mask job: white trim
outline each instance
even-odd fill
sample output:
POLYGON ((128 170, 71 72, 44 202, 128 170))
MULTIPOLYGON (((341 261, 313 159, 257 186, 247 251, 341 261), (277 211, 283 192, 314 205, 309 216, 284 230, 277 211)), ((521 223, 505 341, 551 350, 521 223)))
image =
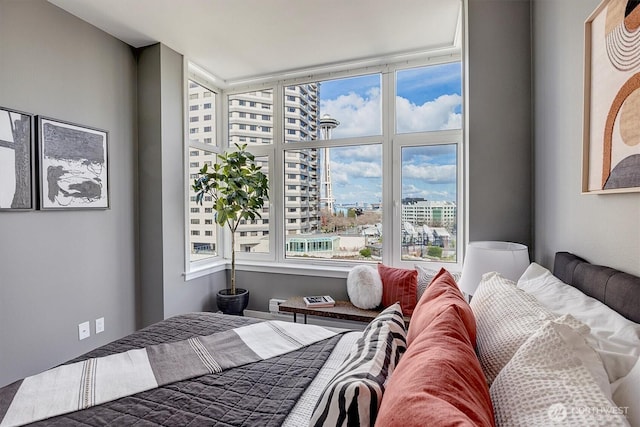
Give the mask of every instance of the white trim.
POLYGON ((195 261, 191 261, 190 243, 190 190, 191 180, 189 171, 190 149, 196 149, 218 154, 222 152, 221 145, 222 137, 221 122, 221 90, 214 85, 215 77, 191 62, 185 57, 183 61, 183 103, 184 107, 183 116, 183 166, 184 170, 183 178, 186 185, 184 189, 184 252, 185 280, 189 280, 209 274, 220 270, 219 265, 224 265, 224 259, 220 256, 221 240, 220 228, 214 226, 216 230, 216 250, 218 255, 195 261), (189 84, 191 80, 209 90, 215 94, 215 127, 216 139, 215 144, 210 145, 191 140, 189 136, 189 84))
POLYGON ((185 281, 187 281, 198 278, 206 276, 217 272, 227 270, 227 265, 231 262, 218 257, 217 257, 216 261, 198 269, 193 269, 184 273, 185 281))
POLYGON ((225 81, 225 88, 232 90, 259 85, 267 85, 285 81, 290 82, 300 79, 309 79, 312 75, 314 79, 324 79, 329 76, 352 75, 364 70, 369 70, 364 73, 371 73, 370 69, 374 69, 400 63, 407 64, 436 61, 442 58, 447 59, 459 54, 460 47, 447 45, 427 50, 401 52, 396 54, 379 57, 362 58, 352 61, 326 64, 310 68, 294 69, 269 75, 243 77, 238 79, 225 81))

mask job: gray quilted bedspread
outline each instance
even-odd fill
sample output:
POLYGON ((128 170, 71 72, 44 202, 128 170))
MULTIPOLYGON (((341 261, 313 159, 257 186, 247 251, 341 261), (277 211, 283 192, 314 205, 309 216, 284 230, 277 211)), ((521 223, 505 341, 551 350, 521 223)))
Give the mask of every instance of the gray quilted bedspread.
MULTIPOLYGON (((91 408, 31 424, 42 426, 255 426, 279 426, 322 366, 340 337, 335 337, 288 354, 215 374, 206 375, 190 380, 178 382, 91 408)), ((212 313, 192 313, 171 318, 90 352, 69 362, 74 362, 93 357, 99 357, 160 343, 182 340, 197 335, 206 335, 253 323, 258 320, 212 313)))

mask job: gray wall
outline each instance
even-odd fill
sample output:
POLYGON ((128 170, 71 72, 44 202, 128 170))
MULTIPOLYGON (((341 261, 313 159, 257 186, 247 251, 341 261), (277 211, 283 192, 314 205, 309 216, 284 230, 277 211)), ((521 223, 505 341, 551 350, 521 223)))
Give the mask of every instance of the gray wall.
POLYGON ((182 163, 182 56, 161 45, 140 52, 141 67, 137 65, 137 55, 125 44, 43 0, 0 0, 0 105, 6 107, 109 130, 110 185, 111 209, 104 211, 89 211, 0 213, 0 386, 50 367, 125 335, 153 321, 179 313, 209 309, 213 306, 211 296, 218 282, 222 288, 224 272, 185 282, 182 274, 184 270, 184 187, 182 163), (78 323, 91 321, 91 338, 78 341, 78 323), (105 317, 105 332, 96 336, 94 320, 105 317))
POLYGON ((141 327, 177 314, 192 311, 210 310, 215 304, 211 296, 218 289, 223 287, 224 272, 203 277, 185 282, 183 275, 184 269, 185 180, 183 162, 184 147, 183 142, 183 56, 160 43, 139 50, 138 75, 139 86, 138 101, 140 130, 139 135, 140 251, 140 273, 141 327))
POLYGON ((0 105, 103 129, 109 130, 110 196, 111 209, 94 211, 36 211, 16 213, 0 213, 0 385, 47 368, 135 330, 137 153, 136 140, 136 60, 128 46, 44 1, 38 0, 0 0, 0 105), (91 338, 78 341, 78 323, 91 321, 91 338), (95 336, 95 320, 99 317, 105 317, 105 332, 95 336))
POLYGON ((531 107, 530 4, 528 0, 469 0, 468 21, 469 112, 468 155, 469 193, 469 241, 488 240, 512 241, 532 246, 532 222, 531 107))
POLYGON ((597 195, 581 195, 584 22, 601 0, 533 0, 534 63, 535 88, 534 92, 535 148, 535 259, 549 267, 552 265, 554 252, 561 250, 571 251, 595 263, 608 265, 635 274, 640 274, 640 193, 597 195))

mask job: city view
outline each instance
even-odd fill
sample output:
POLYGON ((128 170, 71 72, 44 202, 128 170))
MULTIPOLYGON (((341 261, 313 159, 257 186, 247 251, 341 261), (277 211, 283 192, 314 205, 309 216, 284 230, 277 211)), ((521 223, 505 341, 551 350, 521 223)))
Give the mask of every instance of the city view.
MULTIPOLYGON (((286 86, 283 93, 284 117, 284 224, 287 257, 381 261, 383 236, 382 169, 383 145, 374 138, 382 134, 381 73, 362 76, 286 86), (340 140, 348 141, 364 138, 367 143, 339 145, 340 140)), ((430 142, 400 146, 401 202, 401 253, 404 260, 456 261, 458 144, 454 141, 430 142)), ((426 135, 433 131, 461 129, 461 75, 459 62, 398 71, 396 77, 396 123, 394 131, 398 135, 426 135)), ((259 147, 274 143, 274 90, 267 89, 228 96, 228 137, 230 146, 236 143, 259 147)), ((205 163, 215 163, 215 154, 202 148, 202 144, 215 146, 215 97, 219 95, 194 82, 189 83, 189 136, 200 145, 189 150, 189 170, 191 179, 205 163)), ((217 255, 216 236, 212 210, 206 199, 202 206, 196 204, 192 193, 189 213, 191 261, 217 255)), ((269 251, 269 224, 271 208, 267 202, 260 218, 240 225, 235 250, 244 252, 265 253, 269 251)), ((264 173, 270 173, 268 158, 257 154, 264 173)))

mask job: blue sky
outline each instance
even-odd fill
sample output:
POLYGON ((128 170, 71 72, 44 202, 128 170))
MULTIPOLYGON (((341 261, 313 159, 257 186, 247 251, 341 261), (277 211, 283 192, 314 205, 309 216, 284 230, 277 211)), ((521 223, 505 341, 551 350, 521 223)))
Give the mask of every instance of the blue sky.
MULTIPOLYGON (((453 63, 400 71, 397 76, 398 81, 396 107, 398 112, 397 129, 400 133, 461 128, 461 72, 459 63, 453 63)), ((381 135, 381 89, 380 74, 358 77, 322 82, 320 88, 321 115, 327 113, 341 122, 332 132, 334 138, 381 135)), ((426 147, 405 148, 402 153, 403 178, 402 183, 403 192, 402 197, 423 197, 430 200, 456 201, 456 146, 451 144, 426 147)), ((331 152, 333 193, 337 203, 371 203, 381 201, 382 170, 380 145, 372 145, 358 148, 333 148, 331 152)))

